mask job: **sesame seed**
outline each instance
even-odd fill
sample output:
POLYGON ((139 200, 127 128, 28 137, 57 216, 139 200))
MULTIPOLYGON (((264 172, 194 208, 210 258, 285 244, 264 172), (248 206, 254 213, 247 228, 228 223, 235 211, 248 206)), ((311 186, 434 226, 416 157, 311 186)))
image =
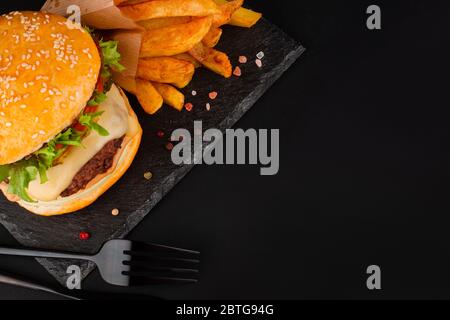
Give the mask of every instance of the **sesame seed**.
POLYGON ((36 139, 38 136, 38 134, 34 134, 33 136, 32 134, 32 139, 36 139))
POLYGON ((12 125, 12 123, 10 122, 8 122, 4 125, 7 127, 11 127, 12 125))
POLYGON ((39 133, 41 135, 45 135, 46 132, 42 130, 40 130, 39 133))
POLYGON ((28 107, 24 104, 19 107, 22 109, 24 109, 28 107))
POLYGON ((209 111, 211 110, 211 106, 210 103, 207 103, 206 106, 206 110, 209 111))

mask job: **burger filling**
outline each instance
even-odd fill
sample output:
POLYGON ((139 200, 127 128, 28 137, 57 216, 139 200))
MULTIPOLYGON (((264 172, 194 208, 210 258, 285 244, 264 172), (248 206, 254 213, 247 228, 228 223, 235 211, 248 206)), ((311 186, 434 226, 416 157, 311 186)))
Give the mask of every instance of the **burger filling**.
POLYGON ((80 115, 70 127, 66 129, 33 154, 13 164, 0 166, 0 182, 4 181, 8 183, 8 192, 26 202, 47 201, 55 200, 60 196, 66 197, 74 194, 83 189, 98 175, 106 172, 112 167, 114 157, 121 146, 123 139, 128 128, 128 111, 118 90, 113 84, 112 77, 112 71, 123 71, 124 67, 120 63, 121 56, 117 49, 117 41, 104 41, 96 36, 92 30, 88 30, 96 43, 102 58, 102 68, 93 95, 80 115))
POLYGON ((88 163, 86 163, 73 179, 70 185, 61 195, 63 197, 68 197, 86 188, 90 181, 91 181, 100 174, 104 174, 113 166, 114 158, 118 151, 121 147, 124 139, 124 137, 110 141, 106 144, 101 151, 96 154, 88 163))

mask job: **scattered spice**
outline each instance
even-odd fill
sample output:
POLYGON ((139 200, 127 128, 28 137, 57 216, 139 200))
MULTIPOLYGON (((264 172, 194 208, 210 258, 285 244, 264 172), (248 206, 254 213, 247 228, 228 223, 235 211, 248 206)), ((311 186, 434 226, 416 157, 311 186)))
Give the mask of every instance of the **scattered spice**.
POLYGON ((218 94, 218 93, 214 91, 209 93, 209 97, 211 100, 215 100, 217 98, 218 94))
POLYGON ((174 145, 173 144, 169 142, 169 143, 166 144, 166 148, 168 151, 172 151, 174 147, 174 145))
POLYGON ((260 59, 256 59, 255 64, 256 62, 256 64, 260 69, 262 66, 262 61, 260 59))
POLYGON ((209 111, 211 110, 211 106, 210 103, 207 103, 206 106, 206 110, 209 111))
POLYGON ((197 95, 197 91, 193 90, 192 92, 192 96, 196 96, 197 95))
POLYGON ((243 64, 247 63, 248 60, 246 56, 240 56, 239 59, 239 63, 243 64))
POLYGON ((242 71, 240 67, 237 66, 234 70, 233 74, 238 77, 240 77, 242 75, 242 71))
POLYGON ((118 212, 120 211, 116 208, 112 210, 112 215, 114 216, 118 216, 120 212, 118 212))
POLYGON ((84 241, 89 239, 91 237, 89 233, 84 231, 83 231, 79 233, 79 239, 84 241))
POLYGON ((262 52, 259 52, 256 56, 259 60, 263 59, 265 55, 264 52, 260 51, 262 52))
POLYGON ((165 135, 165 133, 161 130, 160 129, 157 133, 157 135, 159 138, 163 138, 165 135))
POLYGON ((144 172, 144 178, 147 180, 151 180, 153 176, 154 175, 150 172, 146 172, 145 174, 144 172))
POLYGON ((186 103, 185 105, 185 109, 189 112, 191 112, 193 108, 193 104, 191 103, 186 103))

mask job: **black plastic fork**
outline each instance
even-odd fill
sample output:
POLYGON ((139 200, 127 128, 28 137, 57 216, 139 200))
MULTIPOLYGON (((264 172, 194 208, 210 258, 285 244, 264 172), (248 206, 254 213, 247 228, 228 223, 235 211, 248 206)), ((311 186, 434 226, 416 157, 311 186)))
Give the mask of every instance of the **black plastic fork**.
POLYGON ((25 256, 46 258, 76 259, 93 261, 97 266, 103 279, 110 284, 121 286, 137 286, 161 284, 179 284, 194 283, 198 281, 200 259, 200 252, 178 248, 156 244, 152 244, 125 240, 112 240, 105 243, 101 250, 95 256, 67 253, 24 249, 0 248, 0 255, 6 255, 25 256))

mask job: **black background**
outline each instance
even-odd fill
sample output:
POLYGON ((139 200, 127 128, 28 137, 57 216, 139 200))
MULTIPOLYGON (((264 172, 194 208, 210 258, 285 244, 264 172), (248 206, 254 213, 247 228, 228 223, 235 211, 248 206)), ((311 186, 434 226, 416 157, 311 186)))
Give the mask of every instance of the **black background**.
MULTIPOLYGON (((257 166, 198 166, 163 200, 131 235, 130 239, 151 241, 199 249, 203 254, 202 278, 199 284, 182 287, 155 287, 133 292, 146 292, 168 299, 261 299, 450 298, 449 256, 450 242, 449 174, 448 77, 449 65, 448 22, 450 13, 448 1, 326 1, 322 0, 272 1, 248 0, 247 4, 264 13, 266 17, 309 49, 238 124, 238 128, 279 128, 281 133, 281 156, 280 173, 273 177, 260 177, 257 166), (366 287, 366 268, 374 263, 382 268, 382 291, 369 291, 366 287), (370 31, 366 28, 366 7, 376 3, 382 8, 382 30, 370 31)), ((0 269, 12 271, 49 284, 57 284, 36 261, 25 258, 0 257, 0 269)), ((48 298, 52 296, 0 285, 0 298, 48 298)), ((106 286, 96 271, 83 284, 86 289, 123 292, 128 291, 106 286)), ((3 12, 17 9, 38 9, 43 2, 15 1, 1 4, 3 12)), ((0 244, 17 245, 4 228, 0 227, 0 244)))

